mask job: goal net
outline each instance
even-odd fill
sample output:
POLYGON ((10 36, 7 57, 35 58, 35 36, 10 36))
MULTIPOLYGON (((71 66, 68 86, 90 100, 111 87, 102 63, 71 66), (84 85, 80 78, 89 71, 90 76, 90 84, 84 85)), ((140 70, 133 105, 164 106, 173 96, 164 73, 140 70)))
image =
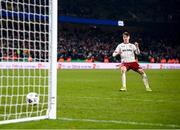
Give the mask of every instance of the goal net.
POLYGON ((56 73, 57 39, 57 0, 0 0, 0 124, 10 123, 24 121, 44 119, 46 118, 55 119, 56 117, 56 73), (39 103, 34 105, 27 102, 27 94, 32 92, 36 92, 39 97, 39 103))

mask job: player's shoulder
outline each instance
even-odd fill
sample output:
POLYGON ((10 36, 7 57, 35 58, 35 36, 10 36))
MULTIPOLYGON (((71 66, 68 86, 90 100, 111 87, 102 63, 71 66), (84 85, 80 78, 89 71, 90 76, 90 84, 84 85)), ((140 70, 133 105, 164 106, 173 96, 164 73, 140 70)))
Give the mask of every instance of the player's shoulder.
POLYGON ((129 43, 129 46, 131 46, 135 47, 135 45, 131 43, 129 43))
POLYGON ((117 48, 121 48, 125 47, 123 43, 119 43, 117 47, 117 48))
POLYGON ((135 45, 133 43, 129 43, 129 45, 135 45))
POLYGON ((121 43, 117 45, 120 47, 125 46, 124 43, 121 43))

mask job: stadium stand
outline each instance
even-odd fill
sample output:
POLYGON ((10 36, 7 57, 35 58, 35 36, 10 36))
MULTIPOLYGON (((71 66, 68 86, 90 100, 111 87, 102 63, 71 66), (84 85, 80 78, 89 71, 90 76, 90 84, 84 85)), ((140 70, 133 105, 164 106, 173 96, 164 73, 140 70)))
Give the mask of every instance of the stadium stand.
POLYGON ((132 43, 136 41, 140 43, 141 54, 138 58, 140 62, 167 63, 178 63, 180 59, 180 46, 178 45, 180 41, 180 31, 178 30, 180 19, 180 8, 176 5, 180 5, 180 1, 176 0, 169 1, 153 0, 149 1, 143 0, 133 0, 129 1, 123 0, 120 2, 117 0, 100 1, 96 0, 92 1, 91 0, 87 0, 87 2, 81 2, 81 0, 77 0, 76 2, 70 2, 74 4, 69 5, 67 1, 63 1, 59 2, 62 8, 59 8, 59 15, 73 16, 77 17, 92 18, 103 19, 120 20, 124 20, 126 28, 120 27, 119 28, 91 25, 83 25, 81 24, 77 25, 60 23, 58 39, 58 59, 64 59, 65 62, 67 58, 71 58, 71 61, 76 60, 80 61, 95 62, 93 61, 102 62, 119 62, 119 58, 115 59, 112 57, 112 53, 118 43, 122 42, 121 35, 123 31, 129 31, 131 34, 131 41, 132 43))

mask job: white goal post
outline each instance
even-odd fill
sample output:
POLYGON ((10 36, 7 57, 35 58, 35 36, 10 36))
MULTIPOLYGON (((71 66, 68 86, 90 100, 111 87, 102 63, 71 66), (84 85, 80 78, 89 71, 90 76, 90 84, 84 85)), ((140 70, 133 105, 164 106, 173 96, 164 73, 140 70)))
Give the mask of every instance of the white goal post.
POLYGON ((57 0, 0 0, 0 124, 14 123, 28 121, 46 119, 56 119, 57 99, 57 31, 57 5, 58 7, 57 0), (35 105, 29 104, 28 105, 26 97, 29 92, 34 92, 38 94, 39 98, 39 103, 35 105), (37 64, 37 67, 34 67, 30 64, 37 64))

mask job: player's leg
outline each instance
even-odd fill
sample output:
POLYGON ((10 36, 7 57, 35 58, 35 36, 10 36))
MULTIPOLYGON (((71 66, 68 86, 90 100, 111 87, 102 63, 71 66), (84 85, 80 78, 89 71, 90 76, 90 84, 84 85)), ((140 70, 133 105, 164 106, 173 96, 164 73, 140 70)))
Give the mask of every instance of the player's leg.
POLYGON ((142 77, 143 82, 146 89, 146 91, 152 91, 150 87, 149 88, 149 84, 148 79, 146 74, 142 68, 138 68, 140 69, 137 69, 136 73, 137 71, 142 77))
POLYGON ((137 62, 134 62, 130 64, 130 68, 136 72, 138 72, 142 77, 143 82, 146 89, 146 91, 152 91, 150 87, 149 88, 149 84, 147 76, 145 72, 144 71, 137 62))
POLYGON ((121 91, 127 91, 126 84, 126 74, 127 70, 126 66, 122 65, 124 66, 121 66, 121 74, 122 86, 120 90, 121 91))

